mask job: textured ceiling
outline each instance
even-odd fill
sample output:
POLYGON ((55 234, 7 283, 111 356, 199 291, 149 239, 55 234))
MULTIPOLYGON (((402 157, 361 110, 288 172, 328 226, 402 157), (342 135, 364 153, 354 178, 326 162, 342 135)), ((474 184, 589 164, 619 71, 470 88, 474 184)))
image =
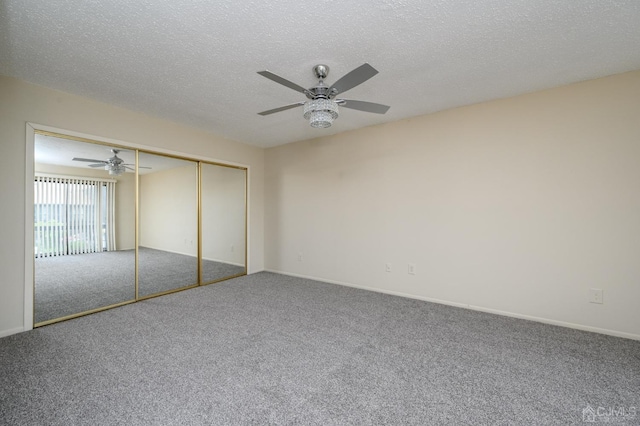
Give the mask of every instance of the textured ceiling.
POLYGON ((204 129, 225 137, 263 147, 273 146, 420 115, 446 109, 628 71, 640 69, 640 0, 589 0, 569 1, 547 0, 375 0, 341 1, 278 0, 265 1, 107 0, 0 0, 0 73, 204 129), (316 84, 311 68, 321 62, 331 67, 328 84, 366 61, 381 73, 350 91, 344 97, 392 105, 386 116, 345 109, 330 129, 312 129, 302 117, 301 107, 264 117, 257 112, 304 100, 303 95, 255 74, 265 68, 307 88, 316 84))

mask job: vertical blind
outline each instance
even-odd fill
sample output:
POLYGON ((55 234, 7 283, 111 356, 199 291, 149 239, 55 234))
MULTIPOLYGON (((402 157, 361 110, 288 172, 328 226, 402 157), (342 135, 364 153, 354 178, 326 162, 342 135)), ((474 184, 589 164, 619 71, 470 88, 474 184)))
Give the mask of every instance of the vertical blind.
POLYGON ((72 178, 41 175, 36 175, 34 184, 35 208, 34 226, 35 252, 36 257, 57 256, 115 250, 115 181, 110 181, 85 178, 72 178))

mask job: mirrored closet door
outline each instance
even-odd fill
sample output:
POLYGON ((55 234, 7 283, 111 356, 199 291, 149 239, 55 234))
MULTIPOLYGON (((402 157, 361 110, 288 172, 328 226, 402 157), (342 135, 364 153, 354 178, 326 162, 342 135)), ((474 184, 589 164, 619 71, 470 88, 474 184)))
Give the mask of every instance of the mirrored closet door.
POLYGON ((209 283, 236 276, 246 274, 246 237, 245 233, 246 215, 246 170, 233 167, 206 163, 202 163, 201 168, 202 247, 201 283, 209 283))
POLYGON ((138 297, 160 294, 181 288, 198 285, 198 193, 197 162, 143 152, 139 152, 139 159, 138 281, 138 297))
POLYGON ((113 146, 68 139, 45 134, 36 134, 34 144, 34 324, 41 325, 56 320, 132 301, 135 296, 135 151, 126 151, 113 146))
POLYGON ((34 325, 38 326, 157 296, 246 274, 247 244, 247 172, 245 168, 211 163, 125 148, 37 130, 34 142, 34 325))

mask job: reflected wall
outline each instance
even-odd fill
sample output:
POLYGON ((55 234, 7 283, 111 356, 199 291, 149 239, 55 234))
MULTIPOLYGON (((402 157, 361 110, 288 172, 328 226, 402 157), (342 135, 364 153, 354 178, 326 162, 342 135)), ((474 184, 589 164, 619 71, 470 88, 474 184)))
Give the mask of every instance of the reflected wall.
POLYGON ((142 152, 139 152, 139 192, 138 297, 144 297, 198 284, 198 223, 197 162, 142 152))
POLYGON ((214 282, 228 277, 246 274, 246 170, 237 168, 206 163, 202 163, 201 170, 202 240, 202 258, 201 283, 214 282))

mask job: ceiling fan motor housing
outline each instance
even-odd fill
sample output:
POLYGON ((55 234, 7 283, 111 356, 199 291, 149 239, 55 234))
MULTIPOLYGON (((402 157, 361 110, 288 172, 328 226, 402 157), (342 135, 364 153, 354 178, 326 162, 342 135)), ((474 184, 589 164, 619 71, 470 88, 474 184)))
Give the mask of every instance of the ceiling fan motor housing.
POLYGON ((316 65, 313 69, 314 73, 318 79, 323 80, 326 78, 329 72, 329 68, 327 65, 319 64, 320 65, 316 65))

